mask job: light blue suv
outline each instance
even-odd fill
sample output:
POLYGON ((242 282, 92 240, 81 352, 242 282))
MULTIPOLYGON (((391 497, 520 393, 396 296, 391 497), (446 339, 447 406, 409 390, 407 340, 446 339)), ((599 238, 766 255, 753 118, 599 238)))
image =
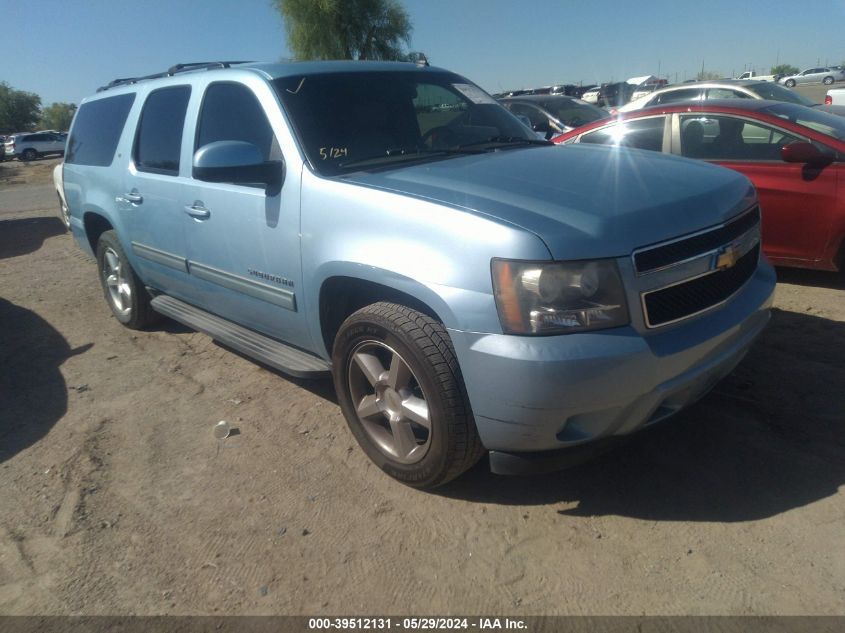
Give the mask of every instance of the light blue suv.
POLYGON ((182 322, 259 361, 296 377, 332 374, 339 401, 352 433, 370 458, 388 474, 413 487, 432 487, 458 476, 488 451, 493 472, 516 473, 558 468, 580 444, 597 446, 668 417, 702 396, 738 363, 767 322, 775 277, 760 253, 760 217, 755 191, 746 178, 733 171, 650 152, 580 145, 557 147, 541 140, 477 86, 453 72, 406 63, 336 62, 277 64, 223 62, 174 67, 159 75, 114 81, 81 104, 72 127, 63 172, 72 232, 82 248, 96 257, 105 297, 115 317, 129 328, 144 328, 161 313, 182 322))

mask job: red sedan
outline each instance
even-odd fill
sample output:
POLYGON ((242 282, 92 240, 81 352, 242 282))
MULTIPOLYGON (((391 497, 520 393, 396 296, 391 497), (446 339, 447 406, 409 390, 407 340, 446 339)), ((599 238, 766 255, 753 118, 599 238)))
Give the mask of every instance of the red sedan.
POLYGON ((762 228, 764 251, 775 265, 832 270, 845 270, 845 118, 796 104, 757 100, 728 100, 677 104, 624 113, 613 119, 597 121, 552 139, 557 143, 596 143, 659 151, 707 161, 733 169, 747 176, 757 188, 763 217, 762 228))

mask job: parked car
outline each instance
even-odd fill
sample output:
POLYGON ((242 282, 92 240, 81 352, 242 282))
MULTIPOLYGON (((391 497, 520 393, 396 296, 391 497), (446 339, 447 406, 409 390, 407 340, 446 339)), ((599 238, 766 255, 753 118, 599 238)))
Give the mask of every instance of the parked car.
POLYGON ((664 86, 660 84, 645 84, 636 86, 634 90, 631 95, 630 102, 633 102, 637 100, 647 96, 651 94, 657 90, 663 88, 664 86))
POLYGON ((578 86, 573 90, 571 95, 567 96, 572 96, 576 98, 581 98, 587 92, 597 87, 593 85, 588 85, 586 86, 578 86))
POLYGON ((598 104, 599 100, 601 96, 601 86, 596 86, 587 90, 582 93, 581 98, 584 101, 591 104, 598 104))
POLYGON ((824 104, 828 106, 832 105, 835 106, 845 106, 845 88, 840 88, 836 89, 831 89, 827 91, 825 97, 824 104))
POLYGON ((165 76, 117 80, 82 102, 71 129, 63 177, 73 235, 82 249, 94 255, 106 302, 116 319, 132 329, 148 326, 158 313, 167 315, 277 369, 304 378, 332 373, 339 403, 353 435, 369 457, 388 474, 416 488, 442 484, 468 469, 488 450, 493 471, 511 473, 557 467, 573 447, 626 434, 670 416, 702 396, 742 358, 767 321, 775 279, 773 269, 760 257, 757 193, 743 175, 703 163, 653 154, 634 164, 597 147, 560 148, 541 140, 479 87, 451 71, 403 63, 355 61, 284 64, 213 63, 172 67, 165 76), (433 112, 423 104, 455 104, 450 110, 433 112))
POLYGON ((575 96, 574 93, 579 87, 573 84, 559 84, 551 86, 550 93, 554 95, 575 96))
POLYGON ((63 180, 63 164, 61 163, 54 167, 53 172, 53 182, 58 198, 58 216, 68 231, 70 228, 70 221, 67 203, 64 191, 63 180))
POLYGON ((602 85, 597 105, 603 107, 616 109, 629 102, 636 88, 635 86, 626 82, 616 82, 602 85))
POLYGON ((693 85, 687 84, 679 84, 666 87, 656 91, 649 96, 634 100, 619 108, 619 112, 627 112, 659 105, 663 105, 685 101, 699 101, 711 99, 766 99, 794 103, 811 107, 815 105, 811 100, 796 92, 783 87, 772 82, 755 80, 753 81, 729 80, 707 81, 697 82, 693 85))
POLYGON ((740 172, 752 181, 759 192, 763 221, 763 249, 772 262, 778 265, 841 271, 845 265, 845 119, 816 109, 789 103, 760 100, 724 100, 665 106, 625 113, 613 121, 595 123, 554 139, 556 143, 611 144, 657 151, 708 161, 740 172))
POLYGON ((777 75, 769 74, 771 75, 758 74, 755 70, 743 72, 737 79, 742 80, 748 80, 763 81, 772 82, 776 81, 781 75, 777 75))
POLYGON ((563 95, 580 99, 584 93, 598 86, 592 85, 583 86, 571 84, 562 84, 553 86, 551 88, 550 94, 557 95, 563 95))
POLYGON ((809 68, 795 75, 788 75, 780 78, 778 82, 788 87, 793 87, 798 84, 819 83, 830 85, 837 81, 841 81, 845 80, 845 72, 839 69, 827 67, 809 68))
POLYGON ((12 136, 5 142, 5 154, 10 157, 15 157, 23 161, 29 161, 43 156, 64 154, 67 137, 59 133, 49 132, 20 133, 12 136))
POLYGON ((534 131, 548 138, 596 120, 609 117, 609 112, 580 100, 560 95, 544 95, 540 96, 523 96, 498 100, 513 114, 524 116, 530 121, 531 127, 534 131))

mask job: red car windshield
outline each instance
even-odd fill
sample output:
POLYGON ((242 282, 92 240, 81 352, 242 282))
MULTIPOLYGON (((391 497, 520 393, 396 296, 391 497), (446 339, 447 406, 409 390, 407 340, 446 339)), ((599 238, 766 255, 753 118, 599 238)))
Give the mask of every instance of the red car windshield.
POLYGON ((845 141, 845 118, 818 110, 787 103, 781 103, 762 109, 761 111, 790 121, 841 141, 845 141))

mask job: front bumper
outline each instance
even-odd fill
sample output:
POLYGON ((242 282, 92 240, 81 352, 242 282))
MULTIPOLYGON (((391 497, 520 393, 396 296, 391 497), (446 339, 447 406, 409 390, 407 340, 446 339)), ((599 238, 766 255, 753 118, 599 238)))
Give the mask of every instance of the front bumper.
MULTIPOLYGON (((631 326, 596 332, 544 337, 524 337, 450 330, 482 443, 488 450, 509 453, 553 451, 624 435, 672 415, 703 396, 738 364, 768 321, 775 283, 774 270, 763 261, 753 276, 733 298, 719 308, 688 321, 643 333, 631 326)), ((507 462, 493 453, 492 464, 507 462)))

